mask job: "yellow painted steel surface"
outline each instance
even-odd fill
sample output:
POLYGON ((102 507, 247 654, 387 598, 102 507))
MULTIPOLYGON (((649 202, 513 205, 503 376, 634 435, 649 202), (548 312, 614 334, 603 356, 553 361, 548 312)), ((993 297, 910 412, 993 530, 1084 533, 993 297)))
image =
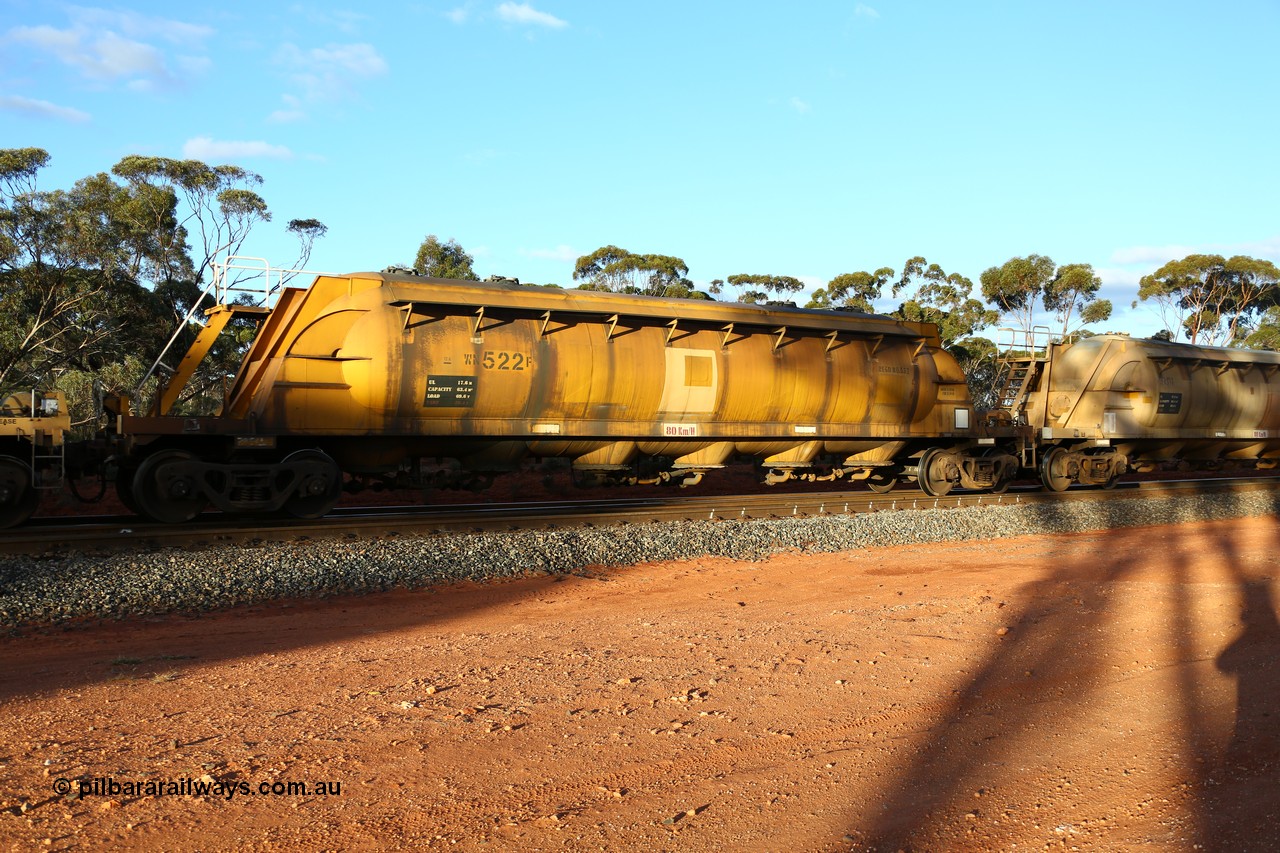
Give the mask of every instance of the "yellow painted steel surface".
POLYGON ((681 457, 686 465, 716 464, 735 451, 799 465, 821 452, 854 455, 893 451, 907 437, 956 435, 957 409, 971 410, 967 387, 953 359, 940 348, 934 326, 865 315, 362 273, 343 277, 320 277, 309 290, 287 290, 247 357, 226 412, 235 417, 251 416, 264 433, 509 440, 537 455, 572 455, 584 464, 620 465, 638 453, 681 457))
POLYGON ((0 438, 18 438, 27 440, 41 448, 53 448, 62 446, 71 427, 71 421, 63 392, 35 392, 33 405, 33 393, 28 390, 11 394, 0 394, 0 438))
POLYGON ((1105 334, 1055 349, 1046 386, 1028 404, 1028 419, 1053 439, 1087 438, 1106 439, 1139 455, 1206 459, 1219 457, 1248 458, 1280 455, 1280 353, 1185 345, 1105 334))

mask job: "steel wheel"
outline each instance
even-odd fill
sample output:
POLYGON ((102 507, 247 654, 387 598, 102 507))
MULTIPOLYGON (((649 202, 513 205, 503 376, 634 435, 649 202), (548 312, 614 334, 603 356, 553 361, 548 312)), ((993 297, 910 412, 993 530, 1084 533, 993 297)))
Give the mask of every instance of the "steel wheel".
POLYGON ((921 489, 929 496, 940 497, 947 495, 953 487, 953 483, 947 478, 943 460, 944 452, 936 447, 925 452, 921 457, 918 463, 917 481, 921 489))
MULTIPOLYGON (((192 454, 183 451, 169 450, 156 453, 144 460, 134 476, 131 489, 127 489, 141 514, 162 523, 182 523, 195 518, 208 504, 187 464, 197 460, 192 454)), ((126 496, 117 488, 123 502, 126 496)))
POLYGON ((39 494, 36 490, 31 470, 27 464, 13 457, 3 456, 0 460, 0 528, 12 527, 23 523, 33 514, 39 503, 39 494))
POLYGON ((868 488, 872 491, 879 494, 885 494, 893 490, 898 483, 898 479, 895 475, 886 473, 872 473, 865 481, 868 488))
POLYGON ((1054 447, 1044 454, 1041 460, 1040 469, 1041 480, 1046 489, 1056 492, 1065 491, 1071 484, 1071 479, 1064 469, 1063 462, 1068 452, 1062 447, 1054 447))
POLYGON ((330 457, 321 451, 312 449, 297 451, 284 458, 284 463, 308 463, 294 494, 288 498, 283 508, 286 513, 296 518, 309 519, 320 518, 332 510, 342 495, 343 477, 340 467, 330 457))

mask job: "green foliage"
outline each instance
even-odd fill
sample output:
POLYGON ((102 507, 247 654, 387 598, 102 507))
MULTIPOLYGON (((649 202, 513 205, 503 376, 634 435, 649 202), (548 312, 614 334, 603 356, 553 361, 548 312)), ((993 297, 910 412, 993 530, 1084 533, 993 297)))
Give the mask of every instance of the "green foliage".
POLYGON ((1047 256, 1032 254, 1025 257, 1012 258, 999 267, 990 267, 980 275, 982 293, 987 303, 994 306, 1000 315, 1009 315, 1017 328, 1029 333, 1036 324, 1035 317, 1038 304, 1053 314, 1061 325, 1061 337, 1082 333, 1083 324, 1102 322, 1111 317, 1112 307, 1110 300, 1095 298, 1102 283, 1090 264, 1067 264, 1058 266, 1047 256))
POLYGON ((136 200, 123 214, 137 227, 160 237, 154 256, 148 258, 155 266, 149 277, 154 281, 181 277, 203 282, 212 263, 220 257, 237 254, 254 225, 272 219, 264 199, 251 188, 262 185, 262 177, 235 165, 209 166, 200 161, 130 155, 118 162, 111 172, 126 181, 136 200), (187 239, 193 233, 199 238, 196 247, 188 246, 187 239))
POLYGON ((1031 331, 1036 305, 1047 289, 1055 274, 1055 265, 1051 258, 1034 254, 1024 258, 1014 257, 999 267, 991 267, 984 271, 980 277, 982 292, 985 300, 1003 313, 1012 315, 1019 328, 1025 331, 1031 331))
POLYGON ((446 243, 441 243, 436 235, 432 234, 426 237, 420 246, 415 258, 414 267, 421 275, 442 278, 468 280, 479 280, 472 266, 474 259, 452 238, 446 243))
POLYGON ((1274 306, 1269 308, 1262 314, 1256 327, 1247 337, 1244 342, 1245 347, 1259 349, 1280 350, 1280 306, 1274 306))
POLYGON ((626 260, 632 254, 611 244, 597 249, 590 254, 579 257, 576 261, 572 280, 582 282, 579 289, 607 291, 620 290, 630 282, 631 269, 624 266, 626 260))
POLYGON ((694 290, 692 282, 688 278, 688 266, 682 259, 674 256, 657 254, 636 254, 609 244, 578 258, 575 264, 573 279, 579 282, 578 289, 681 298, 709 298, 694 290))
POLYGON ((895 297, 907 289, 914 288, 912 295, 901 303, 892 315, 908 321, 935 323, 939 328, 939 334, 944 346, 972 335, 979 329, 992 325, 998 321, 998 313, 988 309, 978 300, 972 297, 973 281, 958 273, 948 273, 937 264, 929 264, 924 257, 916 256, 905 262, 902 274, 891 291, 895 297))
MULTIPOLYGON (((123 158, 111 171, 82 178, 69 190, 38 191, 36 177, 50 158, 41 148, 0 150, 0 387, 56 387, 65 390, 76 422, 85 425, 101 392, 132 391, 176 327, 197 304, 212 263, 220 254, 237 252, 254 224, 271 219, 265 202, 254 189, 262 178, 237 166, 211 166, 192 160, 131 156, 123 158)), ((221 384, 236 368, 255 330, 251 321, 237 320, 225 331, 186 390, 178 412, 212 412, 222 401, 221 384)), ((306 248, 327 230, 318 220, 299 219, 288 226, 306 248)), ((194 322, 182 330, 167 360, 174 365, 200 329, 194 322)), ((144 391, 154 392, 156 379, 144 391)))
POLYGON ((1090 302, 1083 306, 1081 310, 1081 320, 1084 325, 1104 322, 1110 318, 1112 313, 1113 307, 1110 300, 1102 299, 1098 299, 1090 302))
POLYGON ((1273 262, 1242 256, 1225 259, 1220 255, 1194 254, 1167 263, 1140 281, 1139 300, 1156 302, 1167 327, 1185 333, 1192 343, 1240 345, 1248 340, 1257 327, 1259 317, 1280 303, 1280 271, 1273 262))
MULTIPOLYGON (((106 394, 132 394, 150 364, 135 354, 126 354, 100 368, 90 371, 78 369, 70 369, 59 372, 53 379, 52 388, 63 392, 66 398, 74 432, 81 438, 92 437, 99 425, 102 398, 106 394)), ((143 392, 148 397, 154 395, 158 386, 158 378, 152 377, 143 392)))
POLYGON ((157 351, 157 341, 174 322, 160 300, 136 282, 145 259, 161 253, 165 235, 146 231, 132 219, 141 193, 115 184, 105 174, 79 180, 71 191, 40 192, 36 188, 36 171, 48 162, 48 155, 36 148, 0 152, 6 193, 0 197, 0 242, 5 247, 0 259, 0 387, 50 385, 58 374, 66 370, 96 371, 130 353, 157 351))
POLYGON ((874 301, 881 296, 883 288, 894 276, 894 269, 883 267, 873 272, 862 271, 840 274, 830 280, 825 288, 818 288, 806 307, 823 308, 871 313, 875 313, 874 301))
POLYGON ((779 276, 768 274, 734 274, 727 277, 728 286, 740 289, 735 301, 750 304, 777 304, 788 305, 792 303, 782 298, 787 294, 795 293, 803 290, 804 284, 799 280, 790 276, 779 276))
POLYGON ((1210 294, 1220 291, 1221 272, 1226 260, 1216 255, 1190 255, 1180 260, 1169 262, 1140 280, 1139 301, 1153 301, 1157 304, 1165 327, 1177 334, 1185 332, 1193 343, 1197 343, 1203 328, 1204 308, 1212 298, 1210 294))
POLYGON ((50 156, 46 150, 30 147, 18 149, 0 149, 0 192, 3 196, 11 198, 34 190, 37 173, 49 163, 50 156))
POLYGON ((892 282, 891 295, 897 297, 907 290, 907 296, 890 315, 906 321, 935 323, 945 345, 971 335, 977 330, 996 322, 999 315, 971 296, 974 285, 968 278, 957 273, 948 273, 936 263, 931 264, 921 255, 906 260, 900 277, 892 268, 882 267, 872 272, 862 271, 842 274, 832 279, 825 288, 817 289, 806 307, 875 312, 875 300, 882 298, 885 286, 892 282))
POLYGON ((956 360, 964 374, 976 411, 989 411, 997 407, 998 399, 999 360, 996 345, 989 339, 982 337, 969 337, 962 341, 953 342, 945 347, 956 360))
POLYGON ((1071 320, 1073 313, 1078 313, 1082 324, 1102 322, 1110 318, 1112 306, 1109 300, 1094 298, 1102 283, 1090 264, 1070 264, 1060 266, 1051 280, 1046 284, 1042 298, 1044 308, 1054 313, 1062 325, 1061 333, 1064 338, 1072 331, 1071 320))
POLYGON ((287 231, 295 236, 299 241, 299 256, 290 266, 291 272, 285 273, 280 281, 282 285, 294 278, 300 271, 305 269, 313 250, 315 241, 326 235, 328 231, 327 226, 317 219, 291 219, 286 227, 287 231))

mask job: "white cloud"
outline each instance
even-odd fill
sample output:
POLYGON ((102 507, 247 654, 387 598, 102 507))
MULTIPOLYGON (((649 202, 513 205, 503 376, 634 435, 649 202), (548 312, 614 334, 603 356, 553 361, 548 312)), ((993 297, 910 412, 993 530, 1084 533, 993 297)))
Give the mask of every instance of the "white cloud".
POLYGON ((310 62, 335 67, 358 77, 370 77, 385 74, 388 70, 388 65, 372 45, 364 43, 332 45, 321 48, 314 48, 306 54, 310 62))
POLYGON ((133 13, 81 7, 69 7, 68 13, 72 26, 62 29, 47 25, 13 27, 5 33, 8 40, 50 55, 92 81, 106 83, 124 79, 130 89, 143 90, 180 85, 182 80, 171 71, 166 51, 151 41, 158 40, 184 50, 175 60, 178 68, 187 75, 202 73, 209 68, 209 60, 199 55, 204 40, 214 32, 207 27, 133 13))
POLYGON ((172 44, 190 46, 198 44, 213 34, 213 30, 207 26, 189 24, 171 19, 158 18, 127 11, 116 11, 85 7, 70 7, 68 12, 76 28, 91 31, 119 30, 130 37, 143 38, 157 37, 172 44))
POLYGON ((1239 254, 1272 258, 1280 257, 1280 234, 1260 241, 1248 241, 1237 243, 1210 243, 1194 245, 1137 246, 1120 248, 1112 252, 1111 261, 1119 265, 1132 265, 1141 264, 1157 267, 1169 261, 1182 258, 1192 254, 1217 254, 1228 256, 1239 254))
POLYGON ((106 81, 124 77, 149 77, 155 79, 169 79, 162 52, 153 46, 128 39, 109 31, 96 35, 42 26, 13 28, 8 34, 11 40, 30 45, 51 54, 64 63, 78 69, 87 79, 106 81))
POLYGON ((306 113, 302 108, 302 103, 300 99, 294 96, 285 94, 282 98, 286 107, 274 111, 267 116, 268 123, 289 123, 302 120, 307 117, 306 113))
POLYGON ((324 47, 304 50, 293 44, 285 43, 279 50, 278 57, 281 62, 292 69, 291 78, 303 91, 302 97, 313 102, 331 101, 344 96, 352 96, 355 82, 387 74, 389 65, 373 46, 366 43, 344 44, 331 44, 324 47))
POLYGON ((801 114, 809 113, 811 110, 811 105, 798 97, 793 96, 789 102, 792 109, 801 114))
POLYGON ((312 24, 329 27, 348 33, 353 33, 359 30, 364 23, 371 20, 371 16, 362 13, 346 10, 324 11, 300 4, 295 4, 289 7, 289 14, 294 17, 300 17, 312 24))
POLYGON ((190 76, 201 76, 211 71, 213 67, 213 63, 210 58, 201 56, 179 56, 176 60, 179 67, 190 76))
POLYGON ((1095 273, 1104 283, 1104 287, 1124 288, 1128 292, 1136 291, 1143 273, 1135 269, 1126 267, 1095 267, 1095 273))
POLYGON ((304 111, 295 109, 291 110, 280 109, 272 111, 266 118, 266 122, 274 124, 285 124, 292 123, 304 120, 308 116, 304 111))
POLYGON ((457 25, 465 24, 471 18, 474 2, 467 2, 462 5, 444 13, 445 17, 453 23, 457 25))
POLYGON ((107 31, 93 46, 96 56, 83 57, 82 66, 90 76, 113 77, 143 77, 162 78, 168 76, 162 52, 153 46, 122 37, 107 31))
POLYGON ((541 249, 521 250, 521 254, 533 258, 567 262, 575 261, 582 253, 567 245, 562 244, 552 249, 541 249))
POLYGON ((294 155, 290 149, 284 146, 270 144, 264 141, 221 141, 206 137, 197 137, 188 140, 183 147, 183 157, 207 161, 227 161, 251 158, 292 159, 294 155))
POLYGON ((60 106, 43 100, 31 99, 19 96, 0 96, 0 110, 4 110, 38 118, 46 118, 75 123, 85 123, 90 121, 91 116, 87 113, 73 108, 60 106))
POLYGON ((1174 245, 1164 246, 1137 246, 1118 249, 1112 253, 1111 262, 1122 265, 1137 264, 1149 264, 1160 265, 1172 259, 1195 253, 1196 249, 1190 246, 1174 245))
POLYGON ((880 16, 879 12, 875 9, 859 2, 854 9, 854 16, 877 20, 880 16))
POLYGON ((536 10, 527 3, 502 2, 496 9, 496 14, 502 21, 513 24, 541 26, 556 29, 567 27, 567 22, 550 14, 536 10))
POLYGON ((23 26, 11 28, 6 34, 8 39, 16 42, 29 44, 37 48, 56 55, 69 62, 74 59, 74 52, 80 45, 82 35, 70 30, 61 30, 45 25, 31 27, 23 26))
POLYGON ((1274 259, 1280 259, 1280 234, 1260 241, 1247 242, 1225 247, 1232 254, 1243 254, 1274 259))

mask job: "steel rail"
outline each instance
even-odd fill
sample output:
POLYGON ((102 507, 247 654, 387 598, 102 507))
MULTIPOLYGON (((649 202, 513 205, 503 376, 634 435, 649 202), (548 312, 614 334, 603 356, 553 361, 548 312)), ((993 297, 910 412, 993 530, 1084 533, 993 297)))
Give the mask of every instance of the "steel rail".
POLYGON ((1121 483, 1113 491, 1094 487, 1075 487, 1059 494, 1030 486, 1013 488, 1003 495, 960 491, 936 498, 906 487, 884 495, 867 491, 809 492, 699 496, 650 496, 618 499, 410 506, 340 507, 322 519, 244 519, 210 512, 185 525, 158 524, 135 516, 40 517, 21 528, 0 533, 0 554, 56 554, 95 552, 145 551, 163 547, 195 548, 234 543, 254 544, 333 538, 373 538, 437 533, 559 528, 684 520, 720 520, 801 517, 868 512, 1028 504, 1049 502, 1152 498, 1165 495, 1228 491, 1276 490, 1280 485, 1280 478, 1249 477, 1121 483))

